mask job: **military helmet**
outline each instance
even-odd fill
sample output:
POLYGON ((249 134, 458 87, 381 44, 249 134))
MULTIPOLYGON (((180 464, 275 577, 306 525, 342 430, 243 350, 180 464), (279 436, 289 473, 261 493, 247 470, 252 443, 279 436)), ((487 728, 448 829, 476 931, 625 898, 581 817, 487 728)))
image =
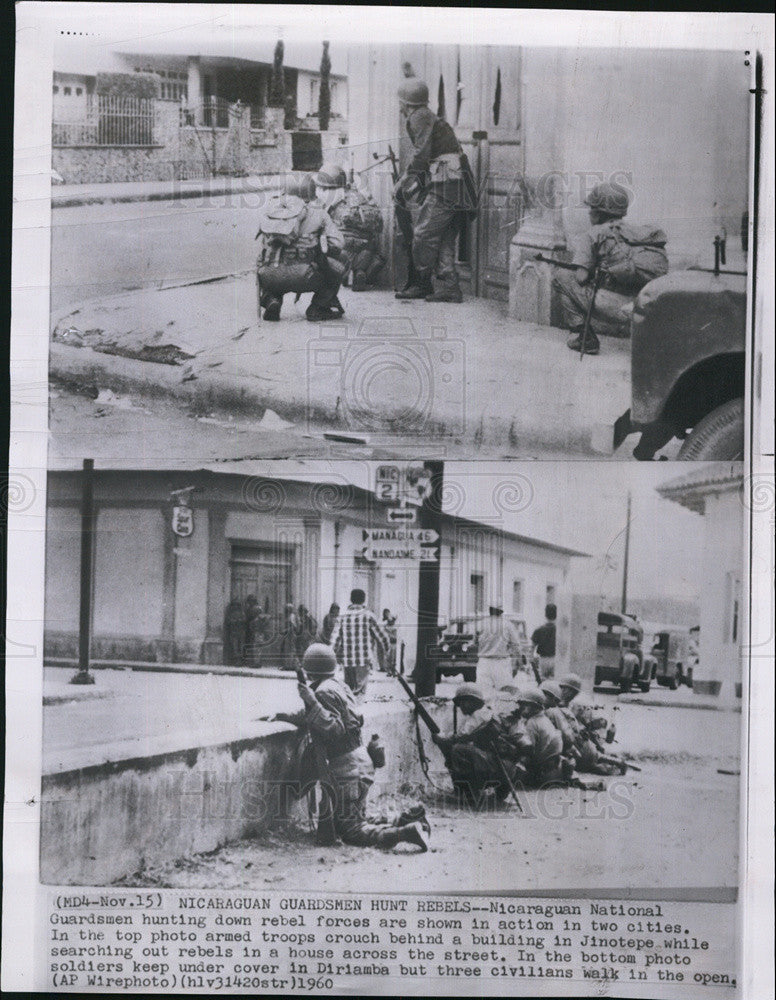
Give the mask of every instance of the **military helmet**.
POLYGON ((336 658, 332 647, 323 643, 313 643, 308 647, 303 656, 302 665, 305 672, 312 677, 328 677, 334 675, 336 667, 336 658))
POLYGON ((572 673, 565 676, 559 681, 560 688, 564 688, 564 687, 572 689, 577 693, 581 691, 582 686, 582 682, 578 675, 572 673))
POLYGON ((313 180, 316 186, 323 188, 330 188, 334 189, 346 186, 346 175, 344 169, 337 164, 329 162, 330 163, 324 163, 319 171, 313 175, 313 180))
POLYGON ((545 707, 545 701, 542 691, 538 688, 529 688, 521 693, 518 697, 518 703, 524 704, 522 703, 532 704, 542 709, 545 707))
POLYGON ((540 690, 544 693, 546 703, 549 697, 549 704, 558 703, 562 700, 562 693, 560 687, 555 681, 548 680, 541 683, 540 690))
POLYGON ((457 703, 466 698, 478 701, 484 705, 485 699, 481 689, 478 685, 470 682, 464 682, 457 689, 453 701, 457 703))
POLYGON ((398 90, 398 95, 401 102, 408 105, 419 106, 428 104, 429 100, 429 90, 427 85, 423 80, 416 78, 410 78, 401 84, 398 90))
POLYGON ((313 176, 307 173, 296 174, 288 174, 286 178, 285 189, 286 193, 301 198, 304 202, 309 202, 315 198, 315 182, 313 176))
POLYGON ((588 206, 615 218, 621 218, 625 216, 628 210, 630 199, 628 192, 622 185, 606 182, 594 187, 585 200, 588 206))

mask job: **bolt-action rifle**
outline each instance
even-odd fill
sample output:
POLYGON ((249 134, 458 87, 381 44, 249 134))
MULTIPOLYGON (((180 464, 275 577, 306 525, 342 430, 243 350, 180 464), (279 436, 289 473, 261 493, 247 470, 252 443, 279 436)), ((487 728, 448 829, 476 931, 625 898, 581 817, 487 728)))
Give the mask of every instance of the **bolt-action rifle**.
MULTIPOLYGON (((603 267, 596 265, 592 270, 591 294, 586 313, 581 337, 580 354, 580 360, 585 356, 590 331, 590 327, 596 296, 605 272, 603 267)), ((560 261, 546 257, 541 254, 536 254, 535 260, 550 264, 565 270, 577 271, 581 265, 560 261)))

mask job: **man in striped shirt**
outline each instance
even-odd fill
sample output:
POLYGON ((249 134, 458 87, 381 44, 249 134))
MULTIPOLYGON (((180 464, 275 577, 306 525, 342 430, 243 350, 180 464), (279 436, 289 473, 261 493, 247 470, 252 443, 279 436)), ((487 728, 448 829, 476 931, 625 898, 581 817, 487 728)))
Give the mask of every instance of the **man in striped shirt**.
POLYGON ((389 638, 371 611, 364 606, 366 597, 364 590, 354 588, 351 592, 349 608, 337 618, 329 643, 333 648, 339 663, 343 665, 345 682, 355 695, 360 697, 364 695, 373 660, 373 651, 380 649, 387 659, 390 647, 389 638))

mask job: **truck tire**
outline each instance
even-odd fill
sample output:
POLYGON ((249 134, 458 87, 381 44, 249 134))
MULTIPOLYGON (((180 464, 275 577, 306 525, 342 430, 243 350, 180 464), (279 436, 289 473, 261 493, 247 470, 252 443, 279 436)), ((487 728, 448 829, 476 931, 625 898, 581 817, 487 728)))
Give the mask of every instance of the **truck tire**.
POLYGON ((632 679, 632 674, 622 674, 620 678, 619 688, 621 693, 629 693, 632 687, 633 680, 632 679))
POLYGON ((472 683, 476 681, 476 667, 472 667, 470 668, 464 668, 462 671, 462 675, 465 682, 472 682, 472 683))
POLYGON ((668 680, 668 686, 671 691, 675 691, 678 687, 680 682, 681 674, 679 668, 675 668, 671 676, 668 680))
POLYGON ((647 677, 644 681, 640 682, 638 686, 643 693, 648 693, 651 688, 651 677, 647 677))
POLYGON ((744 460, 744 399, 735 399, 724 404, 705 416, 693 429, 684 442, 677 456, 679 460, 710 460, 725 461, 744 460))
POLYGON ((596 667, 594 674, 594 686, 600 686, 602 678, 601 677, 601 671, 600 667, 596 667))

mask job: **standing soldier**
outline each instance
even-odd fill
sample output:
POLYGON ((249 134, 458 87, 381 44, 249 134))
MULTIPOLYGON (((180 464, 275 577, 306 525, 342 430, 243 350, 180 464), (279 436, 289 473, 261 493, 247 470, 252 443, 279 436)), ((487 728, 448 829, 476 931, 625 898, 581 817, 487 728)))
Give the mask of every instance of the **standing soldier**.
POLYGON ((337 618, 331 635, 330 644, 344 669, 345 682, 354 694, 360 698, 365 694, 368 678, 377 649, 381 649, 383 655, 387 657, 390 645, 388 637, 372 612, 365 607, 366 594, 363 590, 356 588, 351 591, 349 608, 337 618))
POLYGON ((564 325, 573 335, 568 341, 568 348, 581 352, 586 317, 594 294, 594 276, 597 269, 601 271, 585 346, 586 354, 598 354, 600 349, 599 335, 628 337, 631 305, 643 285, 668 272, 668 260, 665 252, 666 234, 654 225, 636 226, 623 221, 629 206, 630 198, 625 188, 615 183, 602 183, 593 188, 585 202, 589 207, 590 229, 576 248, 572 262, 576 270, 558 270, 552 282, 559 294, 564 325))
POLYGON ((517 636, 511 624, 503 619, 503 609, 498 606, 490 606, 488 622, 484 626, 477 638, 478 664, 478 680, 491 691, 495 691, 510 683, 514 677, 513 664, 513 655, 519 647, 517 636))
POLYGON ((325 210, 288 191, 282 194, 271 197, 261 213, 258 233, 259 249, 257 264, 257 278, 259 286, 259 304, 265 320, 279 321, 283 295, 288 292, 314 292, 312 300, 306 311, 307 321, 316 322, 337 319, 343 314, 335 306, 345 267, 337 258, 344 251, 344 237, 325 210))
POLYGON ((431 302, 463 302, 456 269, 456 239, 461 211, 475 207, 467 206, 465 172, 469 164, 462 157, 462 150, 451 126, 428 108, 429 94, 427 85, 419 79, 407 79, 398 90, 401 111, 413 149, 410 161, 394 187, 394 199, 399 207, 410 211, 413 231, 412 252, 416 283, 395 294, 398 299, 424 299, 431 302), (435 272, 440 284, 435 292, 432 281, 435 272))
POLYGON ((345 242, 345 261, 351 273, 351 289, 355 292, 364 291, 376 282, 378 275, 385 265, 385 258, 379 253, 379 242, 383 227, 383 218, 377 205, 369 194, 346 185, 346 175, 344 169, 335 164, 325 163, 314 177, 316 204, 325 209, 343 235, 345 242))
POLYGON ((335 677, 336 659, 330 646, 314 642, 305 652, 302 664, 308 682, 297 684, 305 709, 292 715, 279 712, 273 719, 306 728, 322 745, 328 765, 328 776, 318 775, 319 780, 327 782, 326 793, 334 799, 332 812, 335 831, 344 843, 359 846, 373 846, 388 850, 401 842, 412 843, 427 852, 429 827, 423 810, 417 822, 404 822, 408 817, 402 814, 394 824, 383 820, 368 819, 366 815, 366 800, 374 779, 375 768, 362 740, 363 716, 358 712, 354 696, 348 687, 335 677))

